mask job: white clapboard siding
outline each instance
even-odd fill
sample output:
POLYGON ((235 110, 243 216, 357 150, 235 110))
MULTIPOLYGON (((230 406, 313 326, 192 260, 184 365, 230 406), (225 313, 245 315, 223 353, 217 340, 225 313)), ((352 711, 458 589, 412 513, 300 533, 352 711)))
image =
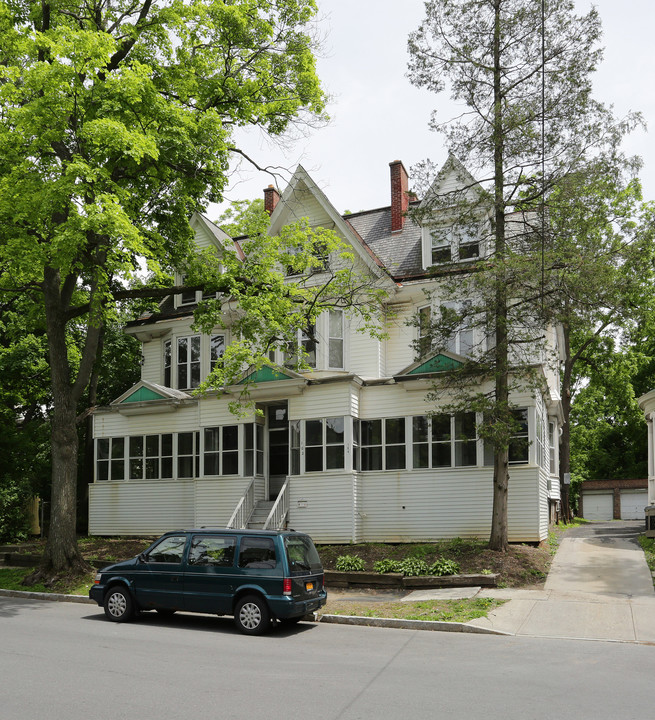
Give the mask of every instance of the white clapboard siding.
POLYGON ((402 385, 378 385, 364 388, 360 394, 360 418, 374 418, 397 417, 425 414, 435 406, 425 402, 423 392, 407 392, 402 385))
POLYGON ((339 544, 353 542, 353 525, 354 511, 353 494, 353 473, 326 473, 320 475, 291 478, 289 487, 290 497, 290 504, 288 526, 298 531, 307 532, 316 542, 339 544))
POLYGON ((153 383, 163 385, 163 357, 162 342, 160 338, 142 343, 142 349, 143 361, 141 371, 141 379, 153 383))
MULTIPOLYGON (((198 527, 204 526, 219 527, 226 527, 236 507, 252 481, 251 477, 226 477, 218 479, 195 481, 195 499, 194 503, 195 513, 194 524, 198 527)), ((256 484, 255 501, 264 500, 264 484, 263 480, 256 484)))
POLYGON ((253 413, 243 410, 247 413, 243 416, 239 416, 229 411, 229 399, 211 394, 207 395, 199 398, 198 415, 199 413, 199 422, 201 427, 213 427, 223 425, 232 425, 242 423, 252 423, 254 419, 253 413))
POLYGON ((362 323, 356 318, 352 318, 348 324, 349 332, 348 337, 347 354, 348 372, 367 378, 377 378, 382 377, 384 369, 383 354, 383 342, 373 338, 366 332, 357 332, 358 328, 362 328, 362 323))
POLYGON ((289 397, 289 417, 294 420, 299 419, 309 419, 350 415, 353 407, 353 389, 350 382, 334 382, 313 386, 301 395, 289 397))
MULTIPOLYGON (((415 361, 415 355, 414 342, 417 337, 417 329, 408 324, 419 305, 409 303, 392 305, 391 309, 395 316, 390 319, 387 325, 386 356, 386 374, 391 376, 403 370, 415 361)), ((428 302, 424 300, 422 304, 424 305, 428 302)))
POLYGON ((114 437, 160 433, 188 432, 199 430, 199 418, 198 405, 185 406, 171 412, 164 412, 153 414, 122 415, 118 412, 97 412, 94 416, 94 437, 114 437))
POLYGON ((191 527, 194 523, 194 481, 153 481, 114 483, 94 483, 89 486, 89 534, 94 535, 156 535, 171 530, 191 527))
MULTIPOLYGON (((409 542, 452 537, 487 538, 490 531, 492 507, 492 469, 472 468, 456 468, 451 470, 374 473, 361 473, 359 487, 359 511, 361 515, 360 542, 409 542)), ((508 497, 508 539, 513 542, 535 542, 545 539, 547 532, 547 503, 545 527, 543 523, 542 503, 539 497, 540 485, 538 468, 524 468, 511 470, 508 497)))
POLYGON ((539 502, 538 506, 539 514, 539 525, 540 539, 546 539, 548 533, 550 517, 549 496, 548 488, 549 478, 549 474, 541 468, 539 468, 539 502))

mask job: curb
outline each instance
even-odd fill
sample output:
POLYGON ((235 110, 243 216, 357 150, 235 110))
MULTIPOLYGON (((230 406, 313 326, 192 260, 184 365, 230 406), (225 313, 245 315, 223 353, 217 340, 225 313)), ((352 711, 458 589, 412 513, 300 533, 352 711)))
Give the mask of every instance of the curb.
MULTIPOLYGON (((364 626, 429 631, 454 632, 476 634, 499 635, 512 635, 509 633, 488 629, 462 623, 434 621, 409 620, 386 618, 374 618, 359 616, 326 615, 319 616, 316 622, 336 624, 364 626)), ((81 604, 91 604, 96 605, 97 603, 86 596, 11 590, 0 589, 0 597, 12 597, 26 599, 44 600, 58 602, 71 602, 81 604)))
POLYGON ((449 632, 455 632, 475 634, 500 635, 509 636, 511 633, 456 622, 436 621, 408 620, 388 618, 375 618, 359 616, 331 615, 321 615, 317 622, 337 624, 402 629, 449 632))
POLYGON ((61 594, 57 593, 50 593, 12 590, 0 589, 0 597, 11 597, 29 599, 45 600, 59 602, 69 602, 87 604, 98 604, 86 596, 61 594))

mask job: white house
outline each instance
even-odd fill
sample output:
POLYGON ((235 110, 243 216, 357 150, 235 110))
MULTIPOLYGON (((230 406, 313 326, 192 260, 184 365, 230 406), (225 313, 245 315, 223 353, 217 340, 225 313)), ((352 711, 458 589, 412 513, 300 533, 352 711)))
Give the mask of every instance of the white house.
MULTIPOLYGON (((341 216, 301 166, 280 198, 272 187, 264 193, 273 233, 299 217, 308 217, 310 225, 334 229, 351 248, 357 262, 387 288, 390 317, 386 340, 361 334, 347 312, 330 311, 319 318, 316 331, 321 342, 311 352, 311 370, 298 373, 283 367, 259 371, 251 396, 261 413, 245 417, 232 415, 227 407, 239 387, 197 396, 192 392, 231 339, 229 329, 203 336, 191 330, 192 312, 201 294, 194 292, 167 298, 156 314, 137 319, 126 327, 143 345, 142 380, 112 403, 94 412, 95 476, 89 492, 89 530, 91 534, 154 534, 177 527, 242 525, 260 521, 308 532, 320 543, 344 543, 374 541, 405 542, 454 537, 489 537, 492 503, 492 467, 483 442, 476 434, 476 413, 438 414, 424 399, 435 373, 453 368, 466 353, 470 338, 464 330, 453 337, 452 352, 414 357, 421 328, 408 322, 426 305, 424 290, 438 282, 428 268, 443 262, 464 264, 488 251, 479 237, 458 237, 434 223, 421 227, 405 214, 409 206, 408 177, 401 161, 391 162, 391 206, 341 216)), ((510 541, 537 542, 546 538, 552 509, 559 499, 557 443, 561 415, 557 369, 542 361, 545 390, 529 389, 512 397, 521 426, 511 452, 508 523, 510 541)), ((192 219, 197 245, 234 252, 234 242, 208 219, 196 214, 192 219)), ((436 181, 441 189, 472 181, 458 162, 450 158, 436 181)), ((556 349, 557 333, 548 331, 549 343, 556 349)))
POLYGON ((646 527, 646 535, 649 537, 655 537, 655 389, 645 394, 638 399, 639 405, 644 412, 647 421, 648 433, 648 465, 647 506, 645 507, 646 527))

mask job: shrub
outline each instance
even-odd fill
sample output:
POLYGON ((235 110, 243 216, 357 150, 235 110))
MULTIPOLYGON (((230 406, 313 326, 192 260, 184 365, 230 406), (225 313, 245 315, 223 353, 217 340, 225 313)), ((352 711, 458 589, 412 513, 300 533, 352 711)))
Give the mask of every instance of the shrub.
POLYGON ((374 562, 374 570, 376 573, 383 574, 393 572, 400 572, 401 561, 395 560, 388 558, 378 561, 374 562))
POLYGON ((364 561, 359 557, 352 555, 342 555, 337 558, 335 565, 337 570, 347 572, 360 571, 364 571, 364 561))
POLYGON ((443 558, 441 558, 430 566, 430 575, 440 576, 453 575, 459 573, 460 567, 456 561, 443 558))
POLYGON ((29 496, 29 489, 26 483, 14 482, 10 478, 6 485, 0 488, 0 543, 22 541, 28 537, 29 529, 29 521, 26 509, 26 503, 29 496))
POLYGON ((417 558, 409 557, 399 562, 399 570, 406 576, 414 576, 427 575, 429 571, 429 567, 425 561, 417 558))

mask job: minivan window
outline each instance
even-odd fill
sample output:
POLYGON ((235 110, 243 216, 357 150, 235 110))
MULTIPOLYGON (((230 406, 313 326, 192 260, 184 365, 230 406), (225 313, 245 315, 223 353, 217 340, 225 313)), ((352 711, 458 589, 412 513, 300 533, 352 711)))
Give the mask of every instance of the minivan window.
POLYGON ((321 562, 319 556, 311 539, 307 536, 294 536, 285 536, 285 544, 290 570, 293 573, 305 572, 314 569, 321 569, 321 562))
POLYGON ((246 536, 242 538, 240 548, 238 564, 240 568, 255 568, 264 569, 275 568, 277 564, 273 539, 268 537, 259 538, 246 536))
POLYGON ((188 565, 221 566, 232 566, 234 561, 236 541, 234 537, 208 536, 194 536, 192 540, 188 561, 188 565))
POLYGON ((186 541, 186 536, 181 536, 170 536, 165 538, 147 554, 147 562, 177 563, 181 563, 186 541))

